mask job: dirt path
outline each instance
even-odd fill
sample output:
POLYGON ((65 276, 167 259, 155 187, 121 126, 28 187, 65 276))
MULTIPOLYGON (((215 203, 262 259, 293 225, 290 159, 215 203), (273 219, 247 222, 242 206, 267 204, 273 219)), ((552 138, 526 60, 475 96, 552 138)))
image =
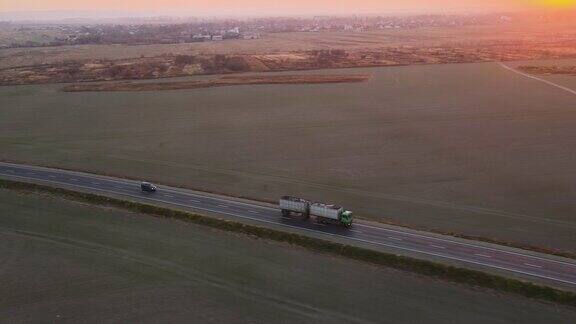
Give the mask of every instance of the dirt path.
POLYGON ((570 93, 573 95, 576 95, 576 90, 569 88, 553 82, 525 73, 515 69, 507 65, 502 62, 499 62, 499 65, 508 70, 524 77, 539 81, 560 89, 570 93))

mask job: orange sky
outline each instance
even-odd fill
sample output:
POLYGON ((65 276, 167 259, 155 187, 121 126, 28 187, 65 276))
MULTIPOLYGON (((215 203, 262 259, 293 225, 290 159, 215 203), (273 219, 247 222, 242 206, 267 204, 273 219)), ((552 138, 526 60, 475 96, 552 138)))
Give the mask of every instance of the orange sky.
POLYGON ((404 0, 400 1, 396 0, 164 0, 160 1, 154 0, 0 0, 0 11, 63 10, 152 11, 165 12, 172 11, 177 12, 182 10, 189 14, 215 14, 219 13, 228 15, 239 14, 249 14, 253 15, 266 14, 305 14, 336 13, 340 14, 351 13, 383 13, 393 10, 420 11, 454 11, 470 9, 488 9, 526 8, 536 5, 551 7, 576 6, 576 0, 404 0))

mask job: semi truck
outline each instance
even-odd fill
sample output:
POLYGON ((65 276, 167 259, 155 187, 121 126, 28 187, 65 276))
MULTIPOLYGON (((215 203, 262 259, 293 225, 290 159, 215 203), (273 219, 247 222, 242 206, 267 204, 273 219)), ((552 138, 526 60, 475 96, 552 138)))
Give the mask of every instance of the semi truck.
POLYGON ((347 227, 351 227, 353 220, 353 213, 350 211, 336 205, 314 202, 314 203, 302 198, 287 196, 282 196, 279 201, 279 205, 283 216, 288 217, 294 214, 298 214, 307 219, 311 217, 314 218, 317 223, 324 223, 335 224, 347 227))

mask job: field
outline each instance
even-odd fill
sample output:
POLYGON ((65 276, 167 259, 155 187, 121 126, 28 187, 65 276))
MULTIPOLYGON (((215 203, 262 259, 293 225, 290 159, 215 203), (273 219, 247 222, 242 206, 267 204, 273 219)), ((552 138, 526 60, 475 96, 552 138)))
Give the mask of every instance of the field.
POLYGON ((256 323, 280 322, 301 323, 370 323, 424 322, 433 323, 459 322, 482 323, 533 322, 566 323, 576 316, 575 310, 457 285, 314 253, 284 245, 232 234, 185 223, 75 203, 48 196, 1 190, 0 195, 0 247, 2 279, 0 283, 0 305, 3 322, 24 322, 41 319, 47 321, 65 320, 78 322, 127 321, 147 322, 174 321, 256 323))
POLYGON ((358 217, 570 251, 576 251, 575 163, 576 157, 572 151, 576 137, 574 104, 576 99, 572 94, 511 72, 494 63, 485 63, 298 72, 298 74, 372 74, 370 82, 350 84, 268 85, 199 89, 188 91, 63 93, 60 85, 0 87, 0 159, 18 161, 105 173, 272 201, 284 194, 303 196, 312 200, 337 202, 355 211, 358 217))
MULTIPOLYGON (((552 23, 472 26, 433 28, 423 28, 390 30, 356 33, 358 32, 288 33, 272 33, 263 35, 262 39, 250 40, 230 40, 222 42, 192 43, 187 44, 126 45, 88 45, 33 48, 17 48, 0 50, 0 69, 12 67, 27 66, 38 64, 52 64, 70 60, 89 60, 102 59, 109 60, 151 57, 166 54, 269 54, 302 51, 339 49, 350 51, 371 50, 393 47, 464 47, 490 49, 504 44, 517 45, 536 44, 536 48, 556 47, 558 51, 567 51, 573 54, 576 35, 574 31, 575 22, 552 23)), ((0 42, 3 34, 0 30, 0 42)), ((10 34, 3 37, 9 39, 10 34)))
MULTIPOLYGON (((366 32, 266 33, 262 39, 175 44, 129 45, 85 45, 0 49, 0 86, 60 83, 153 79, 254 72, 268 72, 417 65, 432 64, 471 63, 552 59, 576 59, 576 35, 573 22, 552 23, 464 26, 456 28, 434 28, 392 29, 366 32)), ((0 29, 0 39, 4 33, 0 29)))

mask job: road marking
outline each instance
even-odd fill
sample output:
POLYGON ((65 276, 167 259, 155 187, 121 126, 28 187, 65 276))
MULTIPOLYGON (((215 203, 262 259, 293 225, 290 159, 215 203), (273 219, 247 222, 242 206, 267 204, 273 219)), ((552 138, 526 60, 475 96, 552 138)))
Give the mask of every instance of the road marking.
POLYGON ((484 257, 487 258, 491 258, 493 257, 488 255, 482 254, 477 253, 473 255, 484 257))
POLYGON ((364 232, 358 230, 354 230, 352 229, 348 231, 361 234, 364 232))
MULTIPOLYGON (((189 192, 185 191, 184 194, 197 197, 215 201, 227 203, 231 201, 229 199, 221 198, 204 194, 197 192, 189 192)), ((233 204, 242 205, 249 207, 255 207, 263 209, 267 209, 271 211, 279 211, 279 209, 275 207, 270 207, 254 203, 248 203, 240 201, 233 200, 233 204)), ((168 188, 163 188, 164 191, 175 193, 183 193, 183 192, 168 188)), ((110 179, 111 182, 116 180, 110 179)), ((188 190, 186 189, 179 189, 182 190, 188 190)))
POLYGON ((189 201, 197 203, 200 203, 201 201, 194 199, 189 199, 189 201))
POLYGON ((403 241, 403 239, 395 237, 387 237, 390 239, 399 241, 403 241))
POLYGON ((539 257, 537 256, 511 251, 489 247, 488 246, 476 245, 470 243, 462 242, 444 238, 437 237, 430 235, 420 234, 416 233, 404 232, 388 228, 385 228, 362 224, 358 224, 355 226, 359 226, 378 230, 384 232, 390 232, 422 238, 454 244, 476 248, 476 249, 481 248, 481 249, 505 254, 515 255, 547 262, 551 262, 568 266, 572 267, 576 267, 576 263, 571 263, 563 261, 539 257))
POLYGON ((431 245, 429 246, 441 249, 445 249, 445 247, 443 246, 435 245, 431 245))
POLYGON ((56 178, 56 176, 54 175, 50 175, 47 177, 52 178, 56 178))
POLYGON ((93 182, 95 181, 91 182, 90 183, 94 185, 99 185, 99 182, 93 182))
MULTIPOLYGON (((569 284, 576 285, 576 281, 572 281, 518 269, 496 265, 450 255, 416 249, 404 246, 396 245, 389 243, 380 242, 367 240, 355 237, 347 237, 347 236, 320 231, 303 227, 280 223, 276 221, 252 217, 244 215, 222 211, 220 213, 231 216, 248 219, 255 221, 277 225, 310 232, 322 234, 328 236, 346 238, 350 240, 393 248, 413 252, 440 257, 453 260, 484 266, 490 268, 498 269, 527 275, 539 278, 546 279, 569 284)), ((173 202, 164 201, 162 200, 124 193, 123 195, 140 200, 146 200, 169 204, 182 207, 200 210, 204 210, 208 212, 215 212, 215 210, 201 207, 196 207, 173 202)), ((98 188, 93 188, 81 185, 69 185, 75 187, 100 191, 106 194, 107 190, 98 188)), ((573 264, 549 259, 539 258, 547 262, 556 262, 574 266, 573 264)), ((47 180, 41 181, 52 183, 59 185, 65 185, 65 183, 47 180)), ((531 256, 512 252, 511 254, 521 255, 528 257, 531 256)), ((27 179, 28 178, 16 175, 17 178, 27 179)), ((481 247, 468 244, 464 244, 479 248, 481 247)), ((461 242, 452 242, 456 244, 461 242)), ((508 251, 499 251, 505 253, 508 251)), ((427 237, 423 235, 417 235, 421 236, 427 237)))
POLYGON ((170 198, 174 197, 173 196, 168 194, 162 194, 162 196, 170 198))
POLYGON ((542 268, 542 266, 531 264, 527 263, 523 263, 526 265, 532 267, 538 268, 542 268))
POLYGON ((78 182, 79 180, 75 178, 72 178, 69 180, 73 181, 78 182))
POLYGON ((224 208, 228 208, 230 207, 226 205, 216 204, 216 206, 224 208))

